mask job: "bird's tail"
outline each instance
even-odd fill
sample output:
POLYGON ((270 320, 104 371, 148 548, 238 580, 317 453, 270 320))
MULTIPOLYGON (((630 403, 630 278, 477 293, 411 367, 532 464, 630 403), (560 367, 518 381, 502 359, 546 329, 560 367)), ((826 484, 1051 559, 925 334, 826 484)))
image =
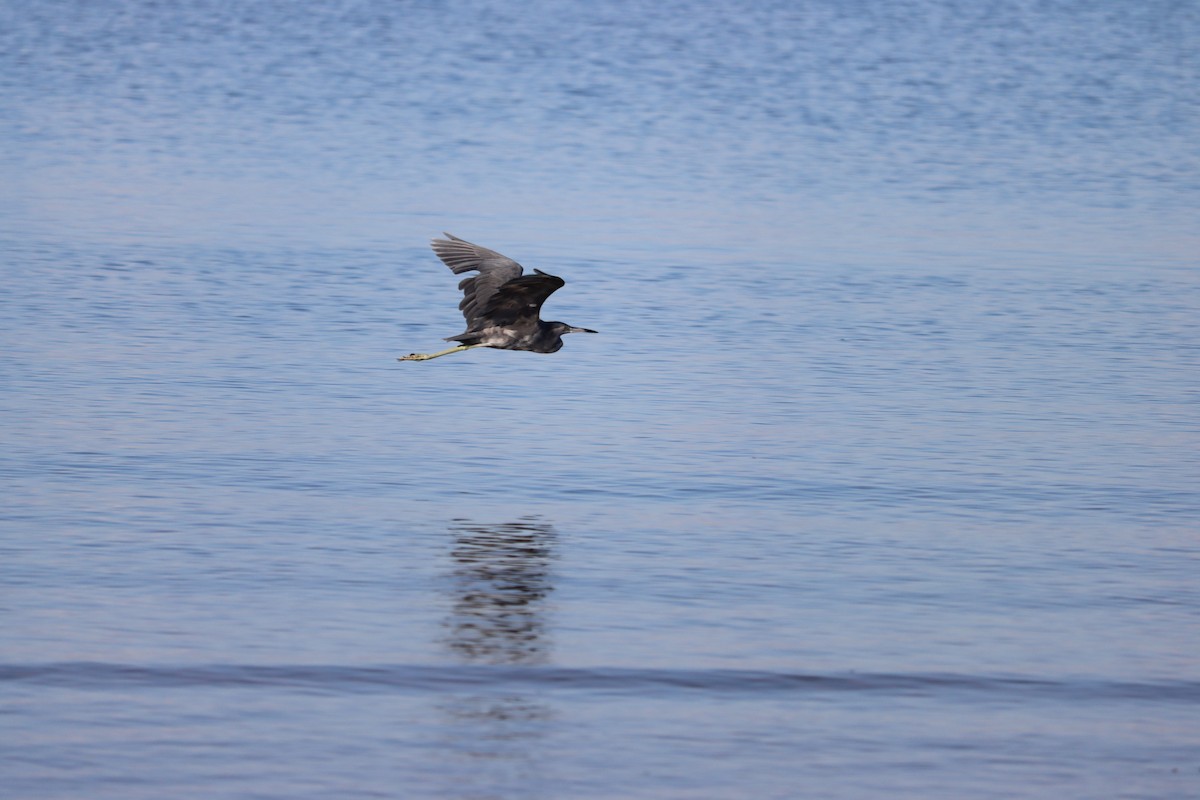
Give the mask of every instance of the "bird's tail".
POLYGON ((481 334, 468 331, 458 335, 450 337, 445 337, 444 341, 456 341, 466 345, 473 345, 480 344, 483 338, 481 334))

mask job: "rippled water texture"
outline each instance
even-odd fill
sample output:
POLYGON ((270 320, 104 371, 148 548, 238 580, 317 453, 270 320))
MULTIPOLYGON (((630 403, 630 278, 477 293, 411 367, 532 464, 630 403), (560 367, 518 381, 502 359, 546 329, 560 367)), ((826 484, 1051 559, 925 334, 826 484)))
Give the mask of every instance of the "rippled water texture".
POLYGON ((1200 287, 1199 12, 1192 2, 638 2, 0 3, 0 477, 1 796, 7 798, 1013 798, 1191 798, 1200 795, 1200 546, 1200 287), (601 334, 569 337, 556 355, 474 350, 419 364, 394 360, 461 332, 456 279, 426 246, 446 230, 566 279, 544 313, 601 334))

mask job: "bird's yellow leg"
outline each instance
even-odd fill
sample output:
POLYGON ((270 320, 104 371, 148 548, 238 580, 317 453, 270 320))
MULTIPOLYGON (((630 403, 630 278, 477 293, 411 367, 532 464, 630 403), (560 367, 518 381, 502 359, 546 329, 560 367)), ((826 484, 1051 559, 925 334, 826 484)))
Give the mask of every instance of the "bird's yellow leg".
POLYGON ((466 350, 484 346, 479 344, 473 345, 462 345, 450 348, 439 352, 428 354, 413 353, 406 356, 400 357, 396 360, 403 361, 423 361, 466 350))

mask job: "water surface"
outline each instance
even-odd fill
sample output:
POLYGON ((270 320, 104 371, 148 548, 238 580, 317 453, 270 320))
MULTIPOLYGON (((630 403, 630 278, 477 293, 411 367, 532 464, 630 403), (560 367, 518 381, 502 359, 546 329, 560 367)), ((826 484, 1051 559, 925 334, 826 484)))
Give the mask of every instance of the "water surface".
POLYGON ((0 253, 0 469, 6 489, 0 516, 0 682, 6 798, 641 797, 1188 798, 1200 791, 1198 646, 1200 285, 1196 273, 1200 19, 1192 4, 751 2, 726 9, 695 3, 456 2, 332 2, 303 8, 232 2, 0 5, 0 253), (420 364, 393 360, 461 331, 454 279, 425 244, 445 229, 566 279, 545 314, 599 331, 550 356, 475 350, 420 364))

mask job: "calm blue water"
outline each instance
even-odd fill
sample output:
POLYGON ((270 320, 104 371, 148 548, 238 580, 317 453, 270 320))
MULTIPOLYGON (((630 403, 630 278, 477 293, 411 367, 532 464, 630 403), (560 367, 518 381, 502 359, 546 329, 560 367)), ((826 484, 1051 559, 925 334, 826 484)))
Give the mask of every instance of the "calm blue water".
POLYGON ((1191 798, 1200 795, 1200 152, 1200 9, 1194 3, 973 2, 637 2, 21 3, 0 1, 0 476, 0 793, 6 798, 1191 798), (550 356, 477 350, 419 364, 394 361, 461 331, 454 278, 426 247, 444 229, 567 279, 546 315, 597 330, 550 356))

